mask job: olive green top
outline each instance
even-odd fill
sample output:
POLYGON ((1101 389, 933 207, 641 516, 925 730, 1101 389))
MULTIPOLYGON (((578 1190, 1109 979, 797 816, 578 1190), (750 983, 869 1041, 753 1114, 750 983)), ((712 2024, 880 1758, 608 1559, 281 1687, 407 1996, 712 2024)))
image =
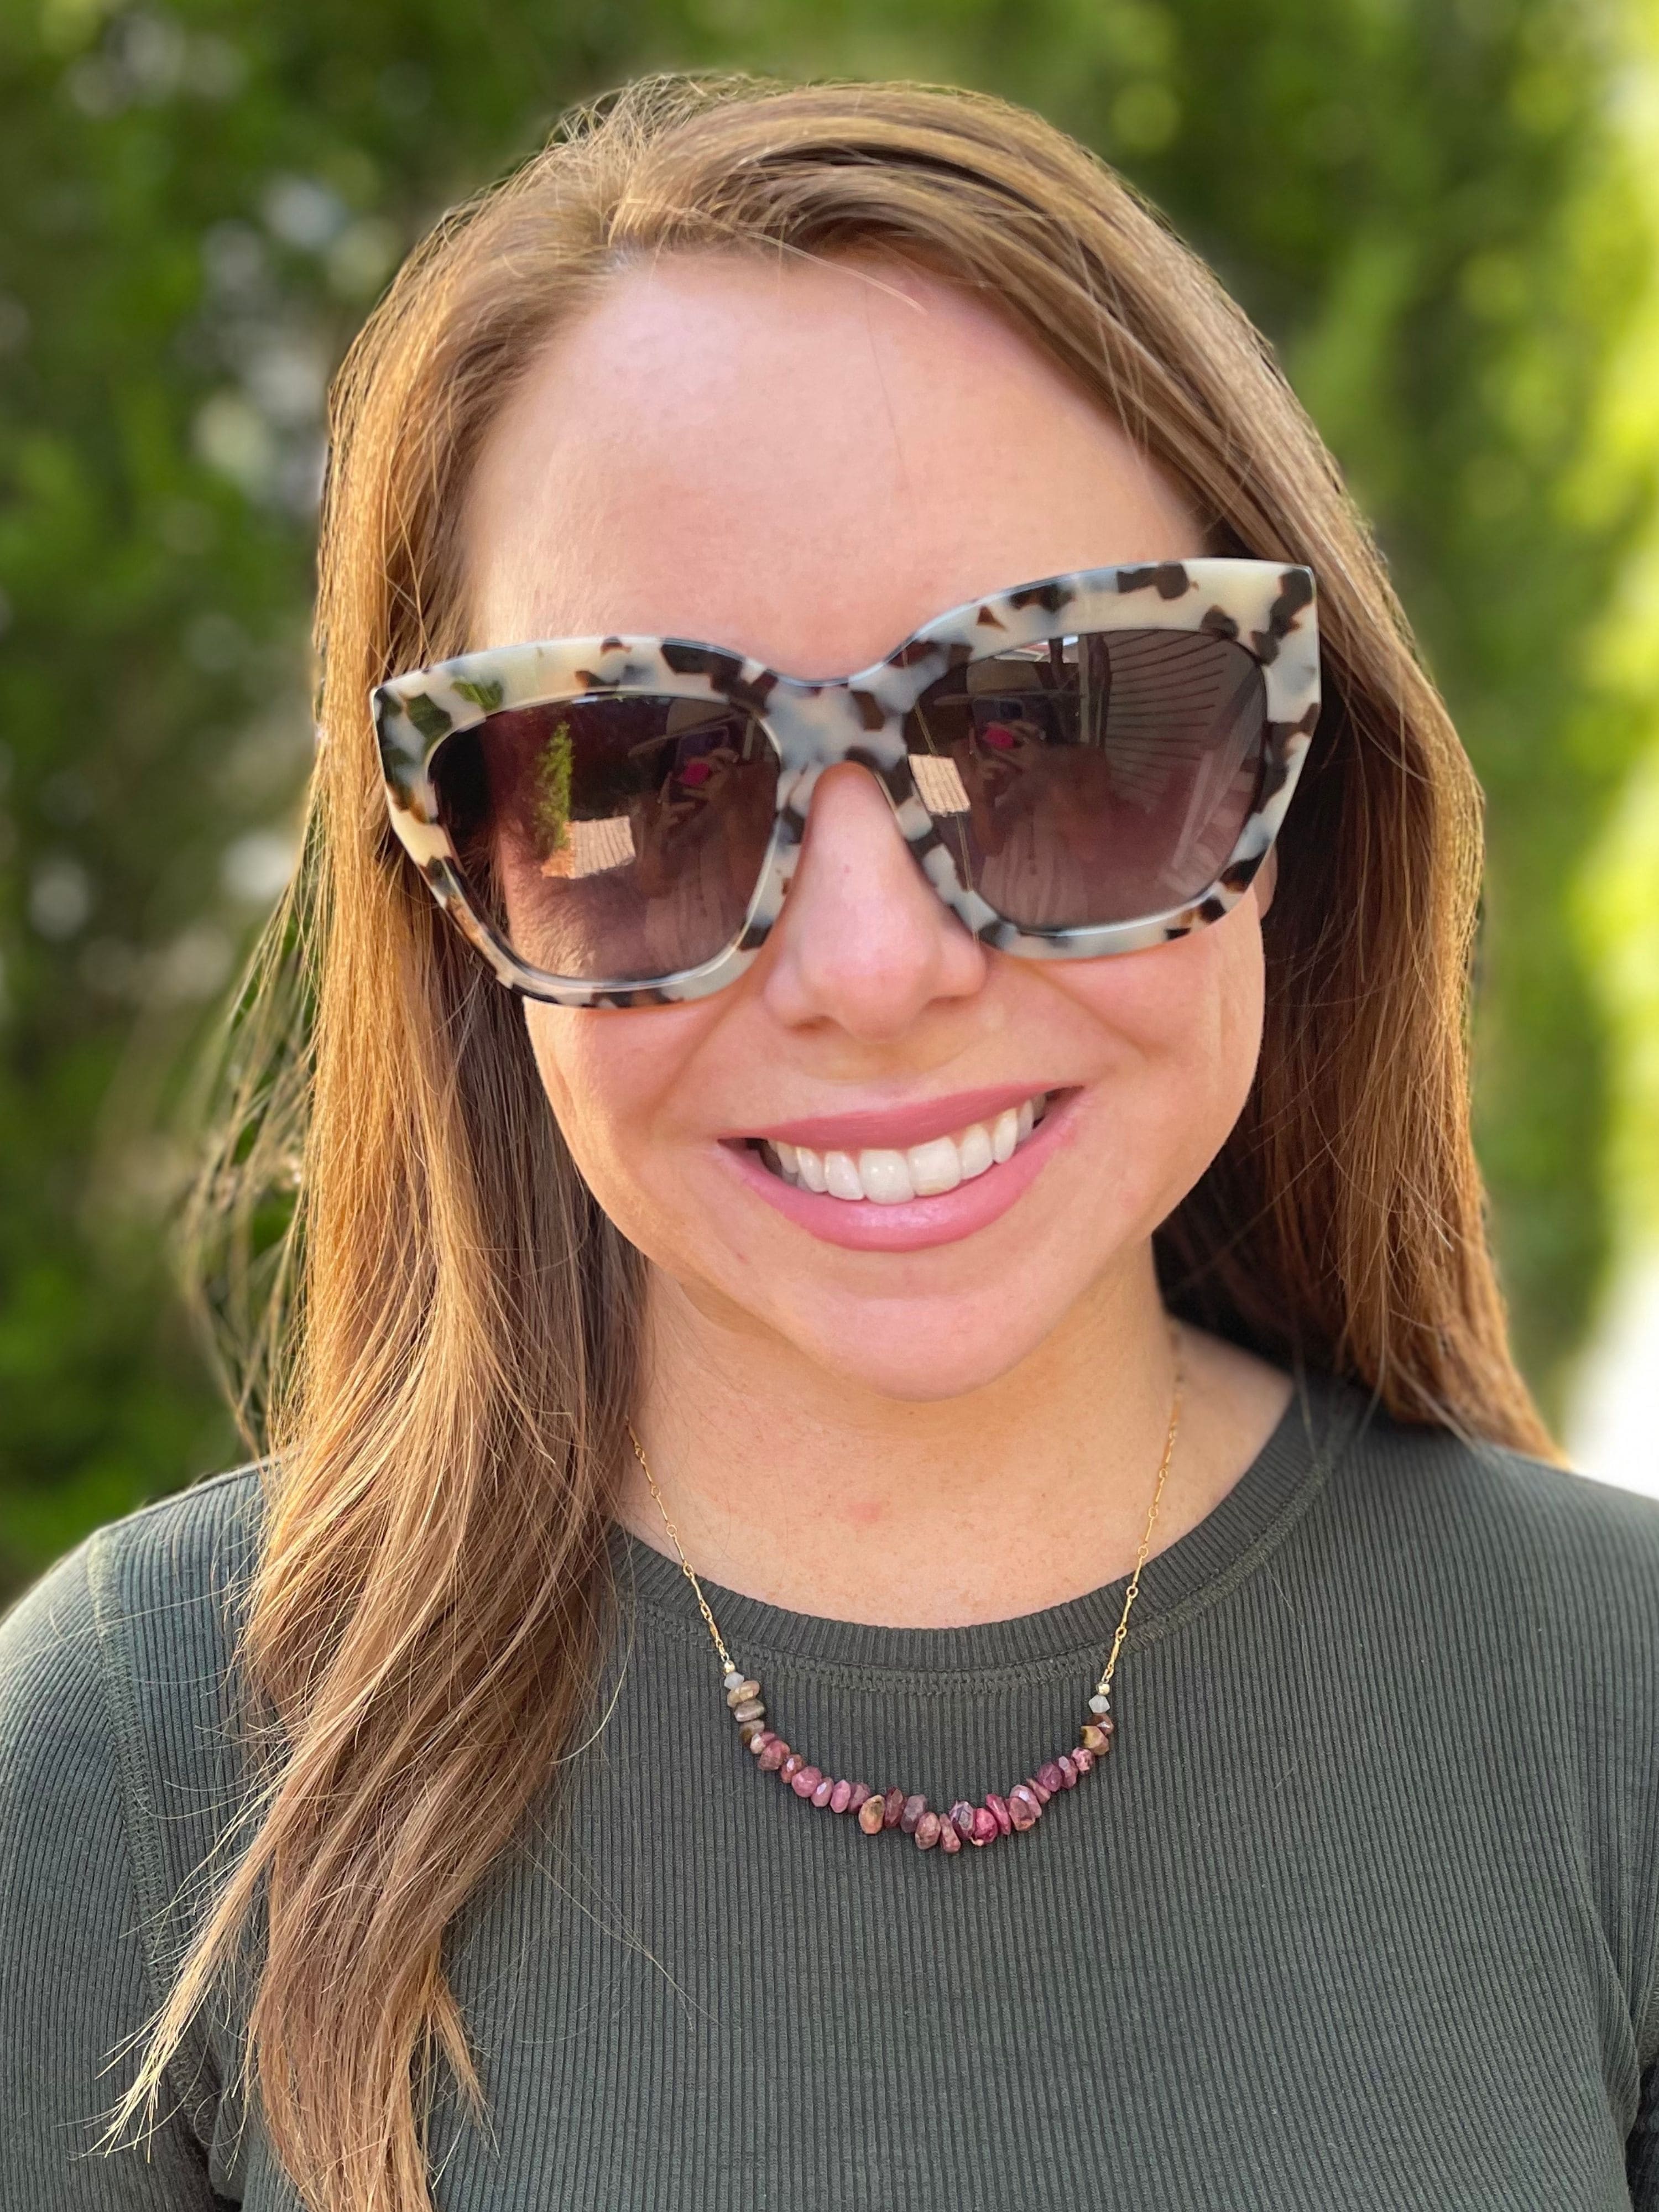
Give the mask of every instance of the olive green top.
MULTIPOLYGON (((441 2109, 433 2130, 437 2203, 448 2212, 572 2207, 718 2212, 1121 2207, 1138 2212, 1510 2212, 1658 2208, 1659 1504, 1376 1415, 1353 1389, 1310 1381, 1255 1463, 1205 1520, 1149 1562, 1117 1678, 1118 1749, 1024 1833, 950 1857, 803 1802, 741 1750, 706 1632, 677 1564, 614 1529, 619 1597, 593 1740, 574 1760, 562 1809, 505 1858, 453 1928, 449 1958, 491 2100, 488 2130, 441 2109)), ((0 2205, 8 2212, 292 2206, 258 2135, 219 2092, 236 2058, 226 2029, 191 2046, 149 2154, 90 2155, 94 2119, 131 2075, 127 2042, 157 2004, 188 1925, 192 1877, 223 1828, 240 1778, 226 1732, 226 1620, 258 1539, 258 1480, 235 1472, 100 1531, 35 1589, 0 1632, 0 2205)), ((963 1628, 887 1628, 793 1613, 712 1586, 708 1594, 732 1653, 763 1681, 774 1723, 827 1772, 924 1791, 936 1807, 1007 1786, 1072 1741, 1121 1607, 1122 1582, 1036 1613, 963 1628)))

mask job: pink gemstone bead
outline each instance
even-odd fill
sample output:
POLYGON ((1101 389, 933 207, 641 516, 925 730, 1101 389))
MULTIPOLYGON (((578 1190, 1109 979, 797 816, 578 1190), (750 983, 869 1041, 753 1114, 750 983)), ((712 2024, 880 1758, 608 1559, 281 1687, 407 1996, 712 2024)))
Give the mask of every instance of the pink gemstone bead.
POLYGON ((780 1769, 781 1778, 792 1785, 795 1778, 805 1766, 807 1763, 803 1755, 790 1751, 784 1759, 780 1769))
POLYGON ((927 1809, 925 1794, 913 1793, 904 1800, 899 1826, 906 1834, 914 1834, 927 1809))
POLYGON ((860 1781, 853 1785, 849 1803, 849 1809, 856 1813, 861 1810, 864 1804, 872 1795, 869 1784, 860 1781))
POLYGON ((1060 1775, 1061 1785, 1067 1789, 1075 1788, 1078 1779, 1078 1771, 1069 1753, 1057 1754, 1055 1764, 1060 1775))
POLYGON ((852 1802, 853 1786, 850 1781, 843 1778, 835 1781, 829 1800, 830 1807, 837 1815, 848 1812, 852 1802))
POLYGON ((1010 1791, 1008 1797, 1008 1808, 1012 1825, 1017 1832, 1024 1832, 1035 1826, 1041 1815, 1042 1807, 1038 1799, 1026 1784, 1021 1784, 1010 1791))
POLYGON ((967 1800, 957 1800, 950 1807, 947 1817, 948 1822, 954 1826, 962 1839, 971 1838, 975 1808, 967 1800))
POLYGON ((884 1827, 891 1828, 899 1826, 906 1802, 905 1794, 896 1786, 884 1792, 884 1827))
POLYGON ((1012 1832, 1012 1825, 1006 1800, 998 1793, 988 1793, 985 1803, 994 1817, 999 1833, 1005 1836, 1012 1832))
POLYGON ((822 1778, 811 1794, 811 1803, 818 1808, 827 1808, 831 1801, 836 1785, 834 1778, 825 1777, 822 1778))
POLYGON ((767 1740, 758 1754, 758 1765, 763 1771, 775 1772, 780 1770, 789 1755, 789 1747, 781 1738, 773 1735, 767 1740))
POLYGON ((963 1847, 963 1838, 957 1829, 948 1819, 941 1822, 939 1835, 939 1845, 943 1853, 948 1856, 958 1854, 963 1847))
POLYGON ((804 1799, 811 1796, 823 1778, 820 1770, 811 1765, 802 1765, 791 1778, 791 1787, 798 1796, 804 1799))
POLYGON ((1066 1786, 1062 1771, 1058 1761, 1052 1759, 1042 1763, 1037 1771, 1036 1778, 1051 1798, 1066 1786))
POLYGON ((975 1809, 970 1839, 976 1847, 982 1848, 990 1842, 998 1838, 1006 1832, 990 1810, 982 1806, 975 1809))
POLYGON ((1091 1771, 1095 1763, 1094 1754, 1085 1747, 1079 1747, 1067 1755, 1077 1774, 1079 1778, 1091 1771))
POLYGON ((884 1806, 883 1798, 872 1794, 860 1808, 858 1814, 859 1825, 865 1833, 871 1835, 881 1832, 884 1826, 884 1806))
POLYGON ((924 1850, 933 1848, 939 1840, 941 1824, 939 1814, 929 1808, 924 1811, 918 1820, 914 1832, 915 1840, 918 1849, 924 1850))
POLYGON ((758 1729, 746 1739, 747 1747, 754 1757, 759 1759, 770 1738, 770 1732, 763 1729, 758 1729))
POLYGON ((1046 1804, 1051 1793, 1046 1785, 1036 1776, 1029 1778, 1020 1786, 1029 1790, 1036 1800, 1040 1808, 1046 1804))

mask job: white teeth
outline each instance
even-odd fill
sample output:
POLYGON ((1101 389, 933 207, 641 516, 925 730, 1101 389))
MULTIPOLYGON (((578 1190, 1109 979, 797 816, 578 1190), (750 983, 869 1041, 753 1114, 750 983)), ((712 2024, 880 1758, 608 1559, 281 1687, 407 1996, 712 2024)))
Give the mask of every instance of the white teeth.
POLYGON ((973 1179, 987 1171, 995 1163, 990 1134, 982 1124, 975 1124, 964 1132, 958 1142, 961 1172, 963 1180, 973 1179))
POLYGON ((861 1152, 858 1160, 858 1172, 864 1196, 877 1204, 897 1204, 911 1200, 916 1195, 906 1154, 896 1150, 867 1149, 861 1152))
POLYGON ((844 1200, 890 1205, 945 1194, 1006 1161, 1030 1135, 1048 1107, 1048 1094, 1040 1094, 997 1116, 993 1123, 975 1123, 951 1135, 931 1139, 908 1149, 868 1148, 855 1155, 834 1150, 823 1152, 779 1139, 761 1141, 762 1158, 783 1179, 844 1200))
POLYGON ((865 1195, 857 1165, 849 1155, 842 1152, 827 1151, 823 1157, 823 1171, 829 1194, 842 1200, 861 1200, 865 1195))
POLYGON ((965 1174, 962 1155, 956 1142, 947 1136, 911 1148, 908 1155, 909 1175, 916 1196, 940 1195, 957 1187, 965 1174))

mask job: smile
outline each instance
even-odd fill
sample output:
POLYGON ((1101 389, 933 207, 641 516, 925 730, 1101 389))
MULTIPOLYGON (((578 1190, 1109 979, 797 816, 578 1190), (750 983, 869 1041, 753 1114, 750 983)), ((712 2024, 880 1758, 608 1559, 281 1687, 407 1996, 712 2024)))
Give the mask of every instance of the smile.
POLYGON ((794 1188, 847 1202, 891 1206, 943 1195, 1008 1162, 1040 1126, 1051 1097, 1044 1091, 994 1115, 907 1148, 818 1149, 780 1139, 751 1139, 751 1147, 770 1173, 794 1188))

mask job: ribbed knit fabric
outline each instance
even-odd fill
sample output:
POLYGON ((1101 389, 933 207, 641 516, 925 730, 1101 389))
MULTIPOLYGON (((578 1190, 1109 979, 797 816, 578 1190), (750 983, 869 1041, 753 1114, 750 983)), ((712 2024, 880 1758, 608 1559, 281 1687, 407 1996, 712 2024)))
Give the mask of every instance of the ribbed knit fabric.
MULTIPOLYGON (((1507 1455, 1395 1427, 1351 1389, 1309 1382, 1256 1461, 1208 1517, 1149 1563, 1118 1677, 1120 1749, 1026 1833, 951 1859, 805 1805, 752 1765, 726 1714, 713 1650, 677 1564, 617 1529, 617 1635, 561 1809, 500 1864, 452 1932, 451 1969, 483 2063, 492 2131, 438 2114, 436 2197, 444 2212, 572 2208, 723 2212, 1135 2207, 1135 2212, 1579 2212, 1659 2207, 1656 1906, 1659 1905, 1659 1505, 1507 1455)), ((0 2197, 6 2212, 293 2206, 259 2137, 217 2100, 235 2052, 222 2040, 191 2052, 150 2154, 88 2155, 89 2123, 131 2076, 131 2056, 100 2071, 155 2006, 188 1920, 176 1903, 222 1830, 237 1775, 225 1738, 226 1608, 257 1542, 257 1481, 224 1476, 98 1534, 37 1587, 0 1632, 0 2197)), ((1007 1785, 1071 1741, 1121 1606, 1122 1582, 1035 1614, 963 1629, 890 1629, 795 1614, 706 1585, 732 1652, 763 1679, 774 1724, 827 1771, 924 1790, 936 1806, 1007 1785)))

